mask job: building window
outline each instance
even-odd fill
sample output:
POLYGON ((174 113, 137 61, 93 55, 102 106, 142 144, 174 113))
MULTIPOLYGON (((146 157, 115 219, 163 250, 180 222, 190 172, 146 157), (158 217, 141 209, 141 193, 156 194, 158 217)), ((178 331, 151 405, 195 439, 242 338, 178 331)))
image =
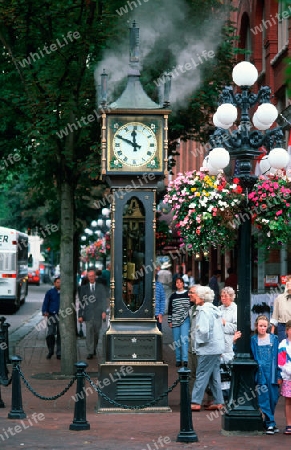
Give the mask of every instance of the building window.
POLYGON ((286 9, 286 5, 282 2, 279 2, 278 9, 278 52, 279 52, 285 48, 288 43, 288 25, 290 13, 291 12, 286 9))

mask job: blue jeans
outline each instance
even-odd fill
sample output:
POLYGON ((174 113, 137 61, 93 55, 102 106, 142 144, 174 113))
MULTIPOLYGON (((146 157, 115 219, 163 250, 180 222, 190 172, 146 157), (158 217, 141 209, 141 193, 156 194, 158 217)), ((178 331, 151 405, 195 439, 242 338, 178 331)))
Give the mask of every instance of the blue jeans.
POLYGON ((258 385, 257 391, 258 395, 258 400, 259 406, 261 410, 264 415, 264 421, 267 429, 269 426, 275 427, 276 425, 274 415, 279 396, 279 389, 277 384, 272 384, 271 379, 272 353, 272 345, 264 345, 262 346, 258 346, 258 358, 259 370, 262 372, 261 381, 262 384, 258 385))
POLYGON ((172 327, 174 343, 175 348, 176 362, 188 362, 188 355, 189 337, 190 323, 190 319, 188 316, 183 323, 180 326, 176 327, 172 327))
POLYGON ((286 338, 286 328, 285 324, 282 323, 278 323, 277 330, 277 332, 279 343, 284 339, 286 338))

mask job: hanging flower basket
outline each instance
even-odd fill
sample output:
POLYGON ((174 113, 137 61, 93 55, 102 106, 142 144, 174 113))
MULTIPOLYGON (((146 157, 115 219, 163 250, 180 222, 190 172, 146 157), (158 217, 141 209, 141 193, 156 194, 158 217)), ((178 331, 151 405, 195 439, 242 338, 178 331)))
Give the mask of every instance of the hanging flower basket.
POLYGON ((248 196, 251 215, 254 226, 259 230, 259 234, 258 243, 259 247, 268 250, 275 248, 279 248, 282 244, 286 244, 290 238, 291 229, 290 225, 291 215, 290 206, 291 208, 291 179, 283 175, 269 175, 268 177, 264 176, 260 176, 248 196))
POLYGON ((103 260, 104 257, 109 255, 110 253, 110 237, 109 233, 106 233, 106 235, 81 250, 81 261, 84 262, 93 262, 97 260, 103 260))
POLYGON ((222 250, 230 249, 235 245, 237 234, 237 227, 240 222, 234 220, 236 215, 241 211, 244 206, 246 198, 242 188, 239 184, 239 179, 235 178, 230 184, 222 174, 215 176, 209 175, 205 172, 192 171, 185 174, 179 174, 175 180, 169 183, 168 190, 163 202, 168 204, 174 212, 174 221, 189 252, 208 251, 210 246, 216 247, 221 246, 222 250))

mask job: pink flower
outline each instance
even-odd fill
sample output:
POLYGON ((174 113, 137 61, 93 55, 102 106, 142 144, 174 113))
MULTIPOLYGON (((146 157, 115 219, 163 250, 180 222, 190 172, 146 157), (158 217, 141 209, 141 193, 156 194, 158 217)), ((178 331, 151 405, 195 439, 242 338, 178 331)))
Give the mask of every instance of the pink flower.
POLYGON ((282 215, 283 211, 281 210, 280 210, 276 212, 276 216, 282 215))

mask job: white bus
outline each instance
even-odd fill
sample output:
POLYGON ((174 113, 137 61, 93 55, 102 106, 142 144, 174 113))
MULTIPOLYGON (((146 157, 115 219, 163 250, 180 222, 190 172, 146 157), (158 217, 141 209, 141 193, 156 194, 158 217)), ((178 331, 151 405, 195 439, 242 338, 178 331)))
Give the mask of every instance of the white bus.
POLYGON ((18 310, 21 303, 24 303, 28 290, 28 235, 13 229, 2 227, 0 227, 0 310, 8 311, 12 313, 18 310))

